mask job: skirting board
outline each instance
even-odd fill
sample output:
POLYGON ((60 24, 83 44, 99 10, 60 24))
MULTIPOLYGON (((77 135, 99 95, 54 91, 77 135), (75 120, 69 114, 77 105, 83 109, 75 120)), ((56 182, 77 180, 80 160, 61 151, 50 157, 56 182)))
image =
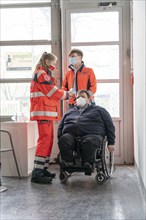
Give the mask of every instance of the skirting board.
POLYGON ((146 188, 145 187, 142 179, 137 165, 134 159, 134 163, 138 176, 138 178, 140 186, 143 196, 145 200, 145 204, 146 202, 146 188))

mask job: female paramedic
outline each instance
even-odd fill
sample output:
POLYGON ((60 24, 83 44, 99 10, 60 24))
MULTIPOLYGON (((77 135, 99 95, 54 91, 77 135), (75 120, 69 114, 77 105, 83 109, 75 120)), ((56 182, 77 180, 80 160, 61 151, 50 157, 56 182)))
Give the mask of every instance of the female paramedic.
POLYGON ((67 92, 63 90, 59 89, 55 86, 55 80, 52 76, 52 72, 55 68, 55 66, 57 59, 55 55, 50 53, 44 52, 41 57, 37 65, 32 78, 30 90, 30 101, 31 105, 30 110, 30 120, 34 120, 37 121, 38 129, 38 133, 39 137, 38 137, 36 150, 35 155, 34 164, 34 168, 32 172, 31 182, 49 184, 52 180, 56 174, 48 171, 49 159, 51 154, 53 143, 53 121, 60 120, 60 100, 67 99, 68 95, 72 95, 71 92, 67 92))

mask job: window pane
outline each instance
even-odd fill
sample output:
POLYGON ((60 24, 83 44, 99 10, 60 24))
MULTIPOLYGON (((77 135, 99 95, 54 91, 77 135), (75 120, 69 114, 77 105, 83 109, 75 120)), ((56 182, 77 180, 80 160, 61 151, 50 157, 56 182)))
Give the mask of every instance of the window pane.
POLYGON ((29 3, 42 2, 40 3, 45 2, 51 2, 51 0, 41 0, 43 1, 39 0, 1 0, 1 4, 6 4, 19 3, 29 3))
POLYGON ((15 115, 16 113, 21 114, 19 113, 24 113, 29 119, 30 101, 30 84, 28 83, 9 83, 5 84, 1 84, 1 97, 0 114, 3 115, 15 115))
POLYGON ((119 39, 119 13, 117 12, 97 12, 91 13, 72 13, 71 16, 71 42, 96 42, 101 41, 99 42, 110 41, 118 41, 119 39))
POLYGON ((105 108, 111 115, 113 117, 118 117, 120 116, 119 103, 119 84, 117 83, 103 83, 105 84, 100 83, 102 84, 97 84, 97 91, 95 95, 95 100, 96 104, 101 106, 105 108))
POLYGON ((50 40, 51 38, 51 25, 50 8, 41 7, 39 8, 26 8, 6 9, 1 9, 1 40, 7 41, 8 40, 36 40, 41 39, 50 40))
POLYGON ((46 46, 47 45, 42 45, 40 46, 15 46, 1 47, 1 55, 0 59, 1 63, 1 78, 31 78, 36 64, 37 64, 41 56, 44 51, 51 52, 51 47, 50 45, 46 46))
POLYGON ((81 46, 77 48, 81 50, 82 50, 84 55, 83 60, 84 61, 86 66, 90 67, 93 69, 97 79, 119 79, 119 46, 117 45, 105 45, 103 46, 81 46))

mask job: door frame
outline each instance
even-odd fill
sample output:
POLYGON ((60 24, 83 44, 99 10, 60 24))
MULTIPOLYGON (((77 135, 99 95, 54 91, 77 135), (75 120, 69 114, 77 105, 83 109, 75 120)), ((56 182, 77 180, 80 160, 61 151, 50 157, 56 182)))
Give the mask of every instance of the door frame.
MULTIPOLYGON (((119 63, 120 95, 120 118, 112 118, 116 128, 117 143, 116 144, 117 151, 115 151, 115 164, 133 164, 133 157, 134 153, 133 146, 133 118, 132 87, 130 75, 130 57, 129 53, 130 49, 130 7, 129 2, 123 2, 119 4, 113 8, 105 8, 107 9, 99 8, 97 4, 95 6, 95 2, 91 3, 81 3, 77 4, 70 3, 70 4, 66 1, 64 1, 62 16, 62 55, 63 61, 62 63, 63 73, 67 72, 68 54, 72 46, 80 46, 83 44, 75 43, 71 43, 71 32, 70 17, 71 13, 100 12, 119 11, 119 63)), ((98 83, 106 82, 106 80, 98 80, 98 83)), ((117 81, 112 79, 107 82, 115 82, 117 81)), ((85 47, 87 44, 83 43, 85 47)), ((90 42, 88 45, 92 45, 90 42)))

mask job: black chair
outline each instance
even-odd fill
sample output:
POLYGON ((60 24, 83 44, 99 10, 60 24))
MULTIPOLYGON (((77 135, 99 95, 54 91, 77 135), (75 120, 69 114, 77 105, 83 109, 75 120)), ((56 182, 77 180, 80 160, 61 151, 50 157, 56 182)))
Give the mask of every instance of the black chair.
POLYGON ((11 133, 6 130, 0 130, 0 133, 6 133, 8 136, 10 143, 11 147, 10 148, 6 148, 2 149, 1 147, 0 152, 1 153, 11 151, 12 151, 15 163, 18 175, 19 179, 21 179, 20 173, 17 161, 15 152, 13 143, 11 134, 9 134, 11 133))

